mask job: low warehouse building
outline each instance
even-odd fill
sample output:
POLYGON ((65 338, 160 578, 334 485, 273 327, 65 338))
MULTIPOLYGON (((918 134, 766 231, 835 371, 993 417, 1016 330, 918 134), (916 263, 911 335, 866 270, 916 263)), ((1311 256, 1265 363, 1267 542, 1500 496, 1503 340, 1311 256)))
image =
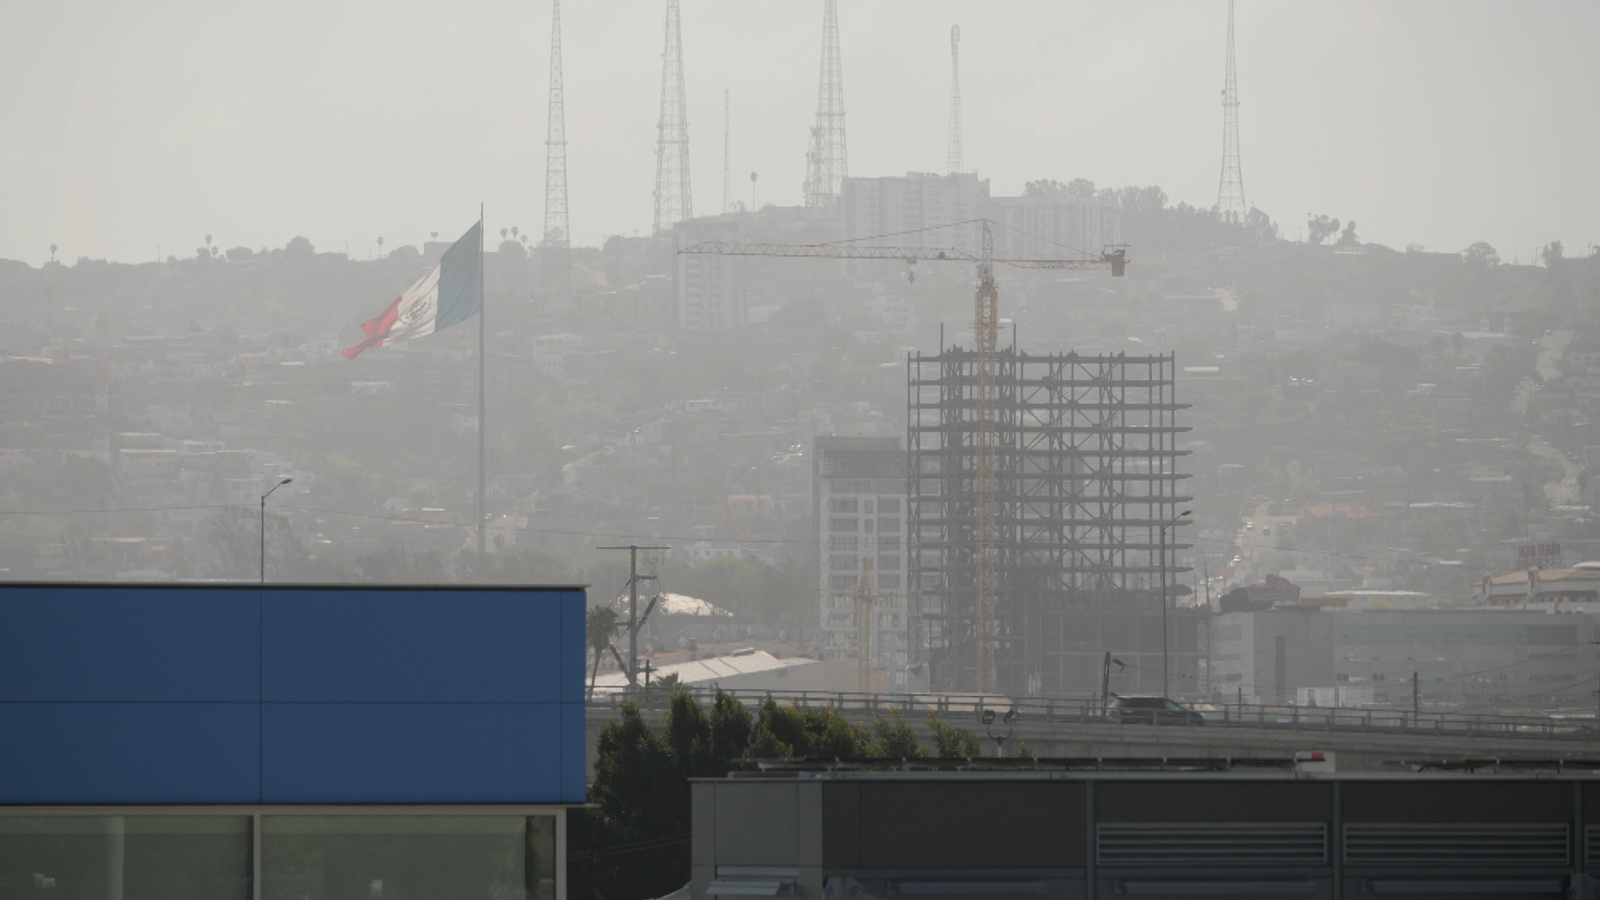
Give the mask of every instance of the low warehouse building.
POLYGON ((1020 761, 1017 770, 938 770, 938 763, 852 771, 849 763, 806 770, 741 773, 693 784, 692 894, 695 899, 780 895, 818 900, 868 900, 898 897, 995 898, 1025 896, 1073 898, 1221 896, 1355 898, 1377 895, 1592 898, 1600 865, 1600 778, 1553 769, 1540 775, 1450 772, 1359 775, 1297 771, 1293 761, 1145 761, 1123 764, 1088 761, 1020 761))

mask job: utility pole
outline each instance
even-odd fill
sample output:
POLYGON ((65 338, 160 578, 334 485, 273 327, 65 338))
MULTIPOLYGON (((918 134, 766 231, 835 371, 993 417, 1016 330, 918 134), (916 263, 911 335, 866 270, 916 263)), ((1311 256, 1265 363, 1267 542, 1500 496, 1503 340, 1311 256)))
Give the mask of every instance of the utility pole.
POLYGON ((1109 685, 1110 669, 1112 658, 1110 651, 1105 651, 1103 655, 1101 689, 1101 714, 1105 715, 1107 711, 1109 703, 1109 685))
POLYGON ((628 545, 602 547, 596 548, 600 550, 626 550, 630 552, 629 602, 629 654, 626 663, 626 674, 630 689, 637 689, 638 685, 638 584, 643 579, 652 579, 656 576, 639 576, 638 571, 638 555, 640 551, 665 551, 671 548, 664 547, 628 545))
POLYGON ((1159 559, 1162 617, 1163 697, 1170 697, 1169 634, 1168 624, 1167 555, 1167 532, 1184 518, 1190 515, 1192 511, 1186 509, 1160 528, 1160 561, 1159 559))
POLYGON ((1413 710, 1414 716, 1420 716, 1420 689, 1418 672, 1414 669, 1413 674, 1413 710))

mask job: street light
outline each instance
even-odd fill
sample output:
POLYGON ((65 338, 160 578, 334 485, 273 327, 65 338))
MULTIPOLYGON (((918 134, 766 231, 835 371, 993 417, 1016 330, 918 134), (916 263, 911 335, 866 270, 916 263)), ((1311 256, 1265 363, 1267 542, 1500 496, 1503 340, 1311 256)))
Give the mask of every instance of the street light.
POLYGON ((1162 619, 1163 687, 1162 696, 1170 698, 1170 678, 1168 645, 1169 641, 1168 633, 1167 560, 1166 539, 1168 529, 1177 525, 1180 520, 1191 515, 1192 510, 1185 510, 1160 527, 1160 563, 1162 619))
POLYGON ((259 566, 259 582, 265 584, 265 511, 267 498, 280 487, 292 482, 293 478, 284 478, 260 497, 260 528, 259 533, 260 539, 259 566))
POLYGON ((996 753, 997 757, 1003 756, 1003 750, 1004 742, 1009 739, 1014 731, 1015 723, 1020 715, 1014 706, 1004 714, 1001 720, 1007 727, 1005 734, 1000 736, 995 735, 992 727, 997 717, 994 709, 985 709, 982 715, 982 721, 990 738, 996 742, 997 748, 996 753))

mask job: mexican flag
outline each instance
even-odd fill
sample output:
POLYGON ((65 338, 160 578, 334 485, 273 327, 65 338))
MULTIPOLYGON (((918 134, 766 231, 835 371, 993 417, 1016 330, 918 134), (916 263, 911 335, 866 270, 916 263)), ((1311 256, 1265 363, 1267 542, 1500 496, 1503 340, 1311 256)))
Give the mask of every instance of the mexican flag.
POLYGON ((404 292, 379 315, 360 326, 367 338, 343 350, 347 359, 353 359, 366 349, 421 337, 457 324, 481 312, 482 292, 482 221, 471 228, 443 254, 440 264, 404 292))

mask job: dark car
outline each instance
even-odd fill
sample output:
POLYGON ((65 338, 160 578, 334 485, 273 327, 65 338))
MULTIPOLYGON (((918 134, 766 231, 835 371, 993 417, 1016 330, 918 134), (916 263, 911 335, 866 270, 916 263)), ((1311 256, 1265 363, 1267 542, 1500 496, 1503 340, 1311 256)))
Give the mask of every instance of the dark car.
POLYGON ((1150 696, 1117 697, 1108 710, 1108 714, 1112 721, 1122 724, 1185 725, 1194 726, 1206 724, 1201 714, 1167 698, 1150 696))

